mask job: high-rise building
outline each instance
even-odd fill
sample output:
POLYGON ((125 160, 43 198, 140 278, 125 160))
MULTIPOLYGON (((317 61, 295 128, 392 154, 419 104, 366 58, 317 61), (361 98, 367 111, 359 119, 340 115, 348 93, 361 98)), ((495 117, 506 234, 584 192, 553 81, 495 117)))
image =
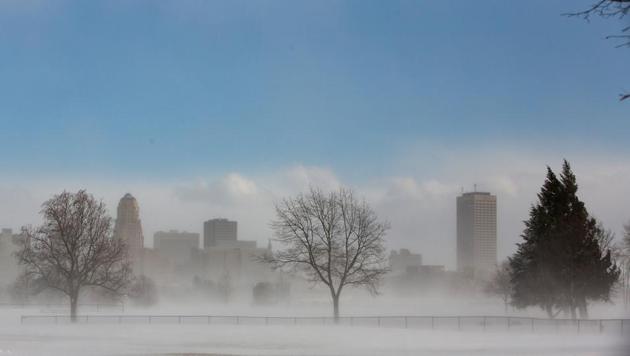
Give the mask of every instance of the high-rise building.
POLYGON ((131 260, 138 259, 141 255, 144 246, 144 240, 141 223, 139 216, 139 207, 137 201, 131 194, 127 193, 119 202, 117 212, 117 217, 114 230, 114 237, 122 239, 127 243, 129 250, 131 260))
POLYGON ((237 239, 237 222, 226 219, 218 218, 220 219, 212 219, 204 222, 204 248, 216 246, 224 242, 231 242, 236 243, 237 239))
POLYGON ((4 289, 18 277, 20 269, 15 253, 20 249, 21 241, 24 236, 20 234, 14 234, 12 230, 4 228, 0 230, 0 291, 4 289))
POLYGON ((480 278, 488 277, 496 267, 497 261, 497 218, 496 209, 497 205, 496 196, 486 192, 469 192, 457 197, 457 267, 458 271, 480 278))
POLYGON ((183 265, 190 261, 193 251, 199 248, 199 239, 200 237, 198 233, 180 232, 172 230, 167 232, 159 231, 154 234, 154 248, 158 254, 168 259, 177 265, 183 265))

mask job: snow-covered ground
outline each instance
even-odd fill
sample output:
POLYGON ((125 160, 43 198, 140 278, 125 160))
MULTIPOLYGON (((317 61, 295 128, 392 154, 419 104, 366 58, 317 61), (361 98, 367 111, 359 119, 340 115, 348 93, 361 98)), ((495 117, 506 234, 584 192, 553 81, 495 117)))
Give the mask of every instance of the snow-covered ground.
POLYGON ((429 331, 328 326, 247 326, 225 325, 111 325, 3 325, 0 329, 0 354, 25 355, 152 355, 175 354, 232 355, 537 355, 604 355, 627 356, 627 349, 618 337, 602 335, 547 335, 494 333, 429 331))
MULTIPOLYGON (((295 325, 163 324, 66 324, 20 323, 20 315, 38 315, 65 314, 68 310, 32 308, 0 308, 0 355, 169 355, 173 354, 214 355, 461 355, 577 355, 582 356, 605 355, 630 356, 630 345, 624 344, 620 333, 572 332, 524 332, 499 328, 495 330, 434 330, 348 325, 295 325)), ((408 300, 378 299, 346 299, 342 306, 342 315, 503 315, 502 305, 492 306, 483 301, 408 300)), ((123 314, 198 315, 329 316, 331 306, 323 300, 306 303, 260 307, 245 303, 220 304, 164 303, 158 307, 149 309, 126 307, 123 314)), ((592 317, 623 317, 627 315, 617 306, 608 304, 592 307, 592 317)), ((511 316, 525 315, 541 316, 539 311, 534 309, 523 311, 508 311, 511 316)), ((118 309, 97 311, 91 310, 83 312, 92 315, 121 314, 118 309)))

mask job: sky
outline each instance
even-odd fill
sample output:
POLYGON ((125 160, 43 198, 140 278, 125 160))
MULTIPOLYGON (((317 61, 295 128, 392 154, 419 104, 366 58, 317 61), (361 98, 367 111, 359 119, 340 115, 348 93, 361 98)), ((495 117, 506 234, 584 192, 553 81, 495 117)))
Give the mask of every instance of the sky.
POLYGON ((238 220, 240 237, 266 244, 275 201, 317 185, 324 188, 351 187, 392 224, 387 243, 392 248, 408 247, 422 254, 428 263, 455 266, 455 197, 463 190, 481 189, 498 195, 499 258, 512 253, 548 165, 558 170, 564 157, 572 163, 580 185, 580 194, 593 214, 619 235, 630 216, 628 177, 630 173, 630 104, 618 102, 617 94, 630 90, 627 67, 630 52, 605 36, 618 33, 627 20, 593 18, 590 22, 561 15, 586 8, 592 1, 308 1, 68 1, 7 0, 0 2, 0 228, 40 223, 39 205, 55 193, 84 188, 105 201, 113 214, 119 198, 128 191, 138 198, 148 246, 155 231, 173 229, 201 232, 203 220, 219 216, 238 220))

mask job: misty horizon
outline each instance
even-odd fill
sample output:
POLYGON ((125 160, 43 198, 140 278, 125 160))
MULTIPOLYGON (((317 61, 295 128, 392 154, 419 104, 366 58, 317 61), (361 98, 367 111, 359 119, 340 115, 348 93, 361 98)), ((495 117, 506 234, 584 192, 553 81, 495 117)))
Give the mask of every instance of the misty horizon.
MULTIPOLYGON (((1 192, 10 197, 3 201, 18 203, 0 206, 1 227, 17 230, 24 225, 36 225, 40 222, 39 212, 41 203, 64 190, 73 191, 84 188, 106 203, 111 216, 115 219, 115 210, 119 199, 128 191, 138 199, 145 236, 145 246, 151 248, 154 232, 176 230, 203 234, 203 221, 213 218, 222 217, 239 221, 239 239, 256 241, 262 247, 273 237, 269 224, 273 218, 274 204, 279 200, 306 190, 311 186, 333 189, 348 185, 375 207, 381 216, 391 222, 392 228, 388 235, 388 246, 392 249, 408 248, 423 255, 428 263, 445 265, 452 270, 455 266, 455 199, 462 191, 473 191, 475 183, 478 191, 488 191, 498 196, 498 255, 501 260, 513 253, 524 227, 523 222, 536 198, 537 191, 544 178, 547 163, 534 164, 532 157, 527 157, 527 163, 517 168, 505 169, 505 158, 495 160, 497 167, 490 166, 493 162, 484 159, 479 170, 488 174, 471 173, 470 184, 461 180, 419 179, 412 177, 388 177, 359 185, 346 184, 329 169, 297 165, 277 174, 251 178, 233 172, 209 181, 201 179, 180 183, 131 180, 132 183, 93 182, 89 179, 69 185, 60 181, 44 188, 41 183, 26 184, 22 182, 13 183, 1 192)), ((626 203, 614 197, 625 194, 621 183, 630 171, 630 166, 589 160, 582 157, 572 163, 578 175, 579 196, 584 199, 590 212, 603 222, 604 226, 619 236, 629 220, 624 212, 626 203), (585 162, 582 169, 579 162, 585 162)), ((444 169, 454 176, 467 167, 444 169)), ((548 164, 555 169, 560 165, 561 158, 548 164)))

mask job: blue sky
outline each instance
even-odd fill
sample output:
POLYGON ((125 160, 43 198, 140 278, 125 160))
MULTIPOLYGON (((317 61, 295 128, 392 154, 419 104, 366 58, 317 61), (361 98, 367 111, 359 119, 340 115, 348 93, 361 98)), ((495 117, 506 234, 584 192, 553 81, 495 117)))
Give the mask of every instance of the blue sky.
POLYGON ((499 205, 499 258, 513 252, 529 208, 544 178, 546 163, 557 169, 565 157, 572 162, 580 184, 580 193, 592 213, 618 234, 630 217, 627 180, 630 175, 630 103, 618 103, 617 94, 630 90, 628 69, 630 50, 615 48, 616 43, 603 37, 616 33, 625 25, 616 19, 585 21, 560 14, 587 7, 591 1, 369 1, 68 1, 0 0, 0 228, 39 223, 39 204, 58 191, 84 188, 103 199, 112 212, 121 196, 130 191, 138 198, 148 245, 153 232, 172 228, 200 232, 202 220, 219 216, 238 220, 240 237, 266 243, 275 200, 315 186, 330 188, 348 184, 369 200, 379 215, 393 223, 387 240, 391 248, 407 247, 424 254, 425 262, 454 265, 455 196, 474 185, 497 194, 499 205))
POLYGON ((613 48, 616 43, 602 39, 622 28, 618 20, 587 22, 560 14, 588 6, 589 1, 255 1, 9 1, 0 4, 0 118, 4 147, 0 152, 1 165, 12 174, 80 175, 85 176, 185 177, 237 170, 248 173, 296 163, 327 166, 347 177, 376 176, 395 168, 395 156, 427 141, 458 148, 516 142, 520 145, 540 145, 550 148, 588 145, 604 151, 628 152, 627 134, 630 130, 630 106, 615 101, 617 94, 630 87, 627 72, 630 50, 613 48))

